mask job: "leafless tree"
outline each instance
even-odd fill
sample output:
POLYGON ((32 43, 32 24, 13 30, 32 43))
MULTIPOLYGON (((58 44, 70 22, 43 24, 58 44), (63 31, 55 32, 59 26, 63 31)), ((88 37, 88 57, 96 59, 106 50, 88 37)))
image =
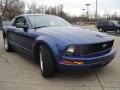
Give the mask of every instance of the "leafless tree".
POLYGON ((9 0, 3 0, 5 1, 1 0, 0 1, 0 15, 1 13, 0 20, 0 29, 2 29, 2 18, 4 15, 5 10, 7 6, 9 0))
POLYGON ((19 1, 16 1, 10 5, 8 5, 5 11, 4 16, 5 19, 10 20, 14 18, 14 17, 23 13, 24 13, 24 7, 25 7, 23 2, 19 1))
POLYGON ((46 10, 47 6, 43 5, 38 5, 40 6, 35 5, 38 4, 34 2, 30 5, 28 5, 29 10, 26 12, 29 14, 34 14, 32 13, 40 14, 44 14, 46 10))
POLYGON ((24 11, 23 7, 24 9, 24 3, 22 1, 18 0, 0 0, 0 14, 1 12, 0 19, 0 27, 2 30, 2 20, 5 19, 11 20, 9 19, 11 19, 15 16, 20 14, 24 11))

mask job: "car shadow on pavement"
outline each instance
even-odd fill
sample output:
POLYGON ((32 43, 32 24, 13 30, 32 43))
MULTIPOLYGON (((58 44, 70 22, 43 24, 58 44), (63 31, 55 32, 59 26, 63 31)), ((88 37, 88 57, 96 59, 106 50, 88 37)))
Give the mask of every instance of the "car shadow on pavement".
MULTIPOLYGON (((11 63, 13 68, 10 70, 9 71, 11 72, 8 72, 6 77, 7 77, 8 81, 10 79, 12 81, 16 81, 17 79, 17 82, 31 83, 32 84, 52 86, 57 86, 74 87, 98 87, 100 86, 98 76, 98 72, 99 70, 90 71, 85 73, 65 73, 58 71, 57 72, 55 76, 50 78, 46 78, 48 79, 42 77, 40 70, 39 64, 35 64, 33 61, 33 60, 34 59, 29 56, 20 52, 16 52, 8 53, 4 52, 6 53, 4 54, 7 58, 10 63, 11 63), (9 76, 11 75, 15 76, 13 77, 9 76), (15 78, 16 77, 18 78, 15 78)), ((107 68, 101 69, 100 72, 102 74, 106 71, 107 71, 109 67, 107 68)))
MULTIPOLYGON (((92 76, 92 77, 95 76, 94 74, 95 74, 95 73, 97 69, 92 70, 87 72, 76 72, 76 73, 72 73, 72 72, 71 73, 67 73, 67 72, 61 72, 61 71, 57 70, 57 72, 56 75, 53 78, 59 78, 59 79, 63 79, 64 82, 65 78, 68 79, 68 80, 72 78, 74 78, 76 81, 77 79, 83 79, 83 78, 89 77, 90 78, 92 76), (76 78, 76 79, 75 78, 76 78)), ((15 54, 17 54, 19 56, 22 57, 23 59, 30 63, 29 65, 33 65, 33 67, 37 68, 37 69, 40 69, 40 67, 39 67, 39 63, 36 63, 34 62, 34 58, 31 57, 23 53, 20 52, 15 52, 15 54)), ((50 79, 50 78, 49 78, 50 79)), ((52 78, 51 78, 52 79, 52 78)))
POLYGON ((114 36, 120 37, 120 34, 116 34, 116 32, 108 31, 110 32, 106 32, 106 34, 114 36))

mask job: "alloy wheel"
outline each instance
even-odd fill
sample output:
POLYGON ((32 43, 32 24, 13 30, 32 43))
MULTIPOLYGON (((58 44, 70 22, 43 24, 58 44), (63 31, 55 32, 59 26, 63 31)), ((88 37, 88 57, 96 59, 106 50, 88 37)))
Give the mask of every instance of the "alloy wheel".
POLYGON ((6 37, 4 40, 4 46, 7 51, 8 48, 8 41, 6 37))
POLYGON ((102 28, 100 28, 99 31, 102 32, 103 32, 102 28))
POLYGON ((40 64, 41 70, 43 73, 43 56, 41 50, 40 52, 40 64))

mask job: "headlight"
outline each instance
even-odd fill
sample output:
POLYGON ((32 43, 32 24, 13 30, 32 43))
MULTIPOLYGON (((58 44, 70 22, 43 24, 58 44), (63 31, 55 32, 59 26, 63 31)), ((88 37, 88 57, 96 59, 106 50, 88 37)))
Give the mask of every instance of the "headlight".
POLYGON ((72 55, 73 54, 75 50, 75 46, 69 46, 66 51, 65 54, 66 55, 72 55))
POLYGON ((83 46, 85 45, 72 45, 68 47, 65 51, 65 55, 69 56, 72 55, 70 56, 75 55, 81 55, 86 54, 85 49, 87 49, 83 46))

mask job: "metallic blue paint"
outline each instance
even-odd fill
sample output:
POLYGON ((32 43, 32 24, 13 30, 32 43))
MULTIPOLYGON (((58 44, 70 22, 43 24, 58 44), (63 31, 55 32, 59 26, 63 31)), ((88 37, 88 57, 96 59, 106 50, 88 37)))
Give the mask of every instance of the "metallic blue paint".
POLYGON ((102 56, 95 57, 89 58, 72 58, 64 57, 64 55, 61 61, 61 62, 60 61, 58 66, 61 71, 70 72, 84 72, 95 69, 99 67, 105 66, 106 64, 110 63, 115 56, 116 54, 116 48, 113 48, 109 53, 102 56), (62 61, 63 60, 72 60, 79 61, 83 61, 86 63, 81 65, 76 65, 64 64, 62 61))
POLYGON ((30 23, 27 17, 27 15, 22 15, 17 17, 11 22, 10 26, 8 26, 4 27, 4 31, 3 33, 7 34, 9 42, 12 46, 17 48, 27 53, 32 56, 34 55, 34 47, 39 43, 45 43, 51 50, 53 54, 56 61, 56 63, 58 67, 61 71, 82 71, 91 69, 91 67, 97 68, 95 67, 100 66, 102 66, 107 63, 111 61, 114 57, 116 53, 116 49, 114 48, 111 49, 110 52, 108 51, 101 52, 92 54, 90 57, 89 55, 74 57, 68 57, 64 56, 65 49, 69 46, 72 45, 79 45, 100 43, 109 41, 113 40, 111 37, 105 34, 99 32, 87 30, 82 28, 74 27, 45 27, 37 29, 36 30, 31 28, 30 23), (27 31, 26 33, 22 28, 17 28, 14 26, 13 25, 15 19, 19 17, 25 17, 28 23, 29 27, 27 31), (67 65, 63 64, 63 60, 67 60, 83 61, 87 63, 83 65, 67 65))

